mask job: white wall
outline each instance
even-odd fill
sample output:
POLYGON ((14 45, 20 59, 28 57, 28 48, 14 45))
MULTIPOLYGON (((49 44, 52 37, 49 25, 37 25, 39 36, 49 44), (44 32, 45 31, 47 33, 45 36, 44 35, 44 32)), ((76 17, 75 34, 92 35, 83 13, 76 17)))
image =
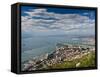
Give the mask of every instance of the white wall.
MULTIPOLYGON (((99 14, 100 12, 100 8, 99 4, 100 4, 99 0, 1 0, 0 3, 0 37, 1 35, 0 40, 0 77, 98 77, 100 75, 99 72, 100 74, 100 69, 95 70, 79 71, 72 71, 70 72, 66 71, 68 72, 64 71, 66 72, 48 73, 33 74, 21 75, 16 75, 10 72, 10 49, 11 45, 10 47, 11 43, 10 39, 11 33, 10 35, 11 28, 10 30, 11 25, 10 23, 11 19, 11 15, 9 14, 11 14, 10 10, 11 12, 11 7, 9 6, 13 3, 18 2, 23 2, 42 3, 53 4, 68 5, 86 6, 93 6, 98 7, 99 11, 99 14)), ((99 55, 98 56, 100 60, 100 52, 99 53, 100 47, 97 48, 99 48, 98 53, 99 55)), ((100 62, 99 60, 99 65, 98 63, 99 68, 100 68, 100 62)), ((99 22, 98 26, 99 30, 100 28, 99 26, 100 22, 99 22)), ((100 14, 98 15, 98 19, 99 18, 100 18, 100 14)), ((97 32, 99 32, 100 34, 100 30, 97 32)), ((98 38, 100 39, 100 35, 98 38)), ((100 20, 100 19, 99 19, 97 20, 100 20)), ((98 42, 100 42, 99 40, 98 42)))

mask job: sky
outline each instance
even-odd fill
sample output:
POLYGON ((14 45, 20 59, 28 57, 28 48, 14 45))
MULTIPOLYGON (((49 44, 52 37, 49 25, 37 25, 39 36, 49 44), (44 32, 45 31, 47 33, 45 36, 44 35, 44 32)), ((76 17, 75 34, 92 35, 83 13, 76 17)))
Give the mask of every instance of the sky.
POLYGON ((56 8, 52 8, 48 7, 44 8, 27 6, 21 6, 21 21, 22 33, 22 37, 40 36, 53 35, 94 35, 95 33, 95 12, 94 10, 90 10, 74 9, 70 9, 56 8))

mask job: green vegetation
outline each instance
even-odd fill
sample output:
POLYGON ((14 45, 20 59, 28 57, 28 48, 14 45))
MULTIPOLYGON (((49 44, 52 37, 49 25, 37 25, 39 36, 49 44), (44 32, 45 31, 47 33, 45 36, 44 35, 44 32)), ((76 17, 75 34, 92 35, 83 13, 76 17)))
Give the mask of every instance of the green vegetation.
POLYGON ((62 63, 55 64, 51 66, 48 66, 50 70, 51 69, 57 69, 61 68, 59 69, 64 68, 74 68, 78 67, 76 68, 81 67, 94 67, 95 65, 95 52, 91 52, 86 55, 80 58, 72 60, 73 61, 65 61, 62 63), (80 64, 77 66, 75 65, 80 64))

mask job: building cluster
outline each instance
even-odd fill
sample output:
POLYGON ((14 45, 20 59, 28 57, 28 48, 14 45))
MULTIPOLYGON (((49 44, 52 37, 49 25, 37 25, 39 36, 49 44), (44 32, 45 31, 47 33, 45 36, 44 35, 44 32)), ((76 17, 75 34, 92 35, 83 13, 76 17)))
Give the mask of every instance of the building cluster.
POLYGON ((58 44, 57 43, 56 48, 54 52, 50 54, 46 54, 43 56, 37 59, 32 60, 31 59, 28 63, 24 64, 24 69, 22 70, 34 70, 47 69, 49 65, 50 66, 51 66, 55 64, 61 63, 65 61, 70 61, 74 59, 79 58, 83 56, 83 53, 87 54, 87 52, 91 50, 90 48, 86 48, 78 46, 73 45, 75 46, 70 45, 58 44))

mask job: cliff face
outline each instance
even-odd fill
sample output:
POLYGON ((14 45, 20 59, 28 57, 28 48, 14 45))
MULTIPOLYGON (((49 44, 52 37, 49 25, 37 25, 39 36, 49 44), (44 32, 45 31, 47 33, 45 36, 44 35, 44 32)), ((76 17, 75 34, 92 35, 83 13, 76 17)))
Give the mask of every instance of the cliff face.
MULTIPOLYGON (((87 47, 87 48, 82 47, 78 46, 67 45, 61 44, 57 44, 54 52, 50 54, 47 54, 43 56, 44 58, 41 57, 40 59, 36 60, 32 60, 24 64, 24 69, 23 67, 24 72, 26 70, 36 70, 47 69, 56 67, 58 67, 54 65, 56 65, 66 63, 64 62, 75 61, 76 60, 77 62, 77 60, 82 58, 87 55, 92 53, 93 51, 93 50, 87 47)), ((74 67, 78 67, 82 64, 79 62, 78 62, 74 64, 74 67)), ((67 68, 68 68, 68 66, 64 67, 67 68)), ((69 68, 71 68, 70 66, 69 68)))

